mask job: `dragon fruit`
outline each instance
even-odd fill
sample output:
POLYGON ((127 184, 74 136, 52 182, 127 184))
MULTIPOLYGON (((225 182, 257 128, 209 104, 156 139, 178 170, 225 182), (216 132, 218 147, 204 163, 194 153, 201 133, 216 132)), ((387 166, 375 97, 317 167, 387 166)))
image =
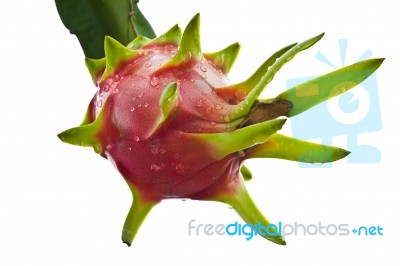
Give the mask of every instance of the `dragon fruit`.
MULTIPOLYGON (((298 53, 310 47, 322 38, 322 34, 299 44, 291 44, 272 55, 249 79, 237 84, 230 84, 227 75, 241 47, 235 43, 218 52, 202 54, 199 33, 199 13, 190 21, 182 35, 177 24, 164 34, 152 40, 140 35, 126 46, 107 36, 104 43, 105 59, 86 59, 86 64, 98 90, 89 104, 87 112, 81 125, 62 132, 58 136, 62 141, 76 145, 93 147, 95 152, 112 162, 124 178, 133 194, 133 203, 123 227, 122 239, 125 244, 131 244, 142 222, 153 207, 164 199, 177 198, 218 201, 228 204, 249 224, 271 225, 259 211, 246 190, 244 181, 251 179, 251 172, 242 164, 245 160, 253 158, 275 158, 312 163, 322 163, 334 161, 346 156, 350 153, 344 149, 307 142, 277 133, 287 120, 279 117, 292 117, 319 103, 348 90, 360 83, 379 67, 383 59, 366 60, 309 81, 286 91, 271 99, 258 99, 262 91, 281 67, 298 53)), ((286 243, 273 226, 262 237, 279 244, 286 243)))

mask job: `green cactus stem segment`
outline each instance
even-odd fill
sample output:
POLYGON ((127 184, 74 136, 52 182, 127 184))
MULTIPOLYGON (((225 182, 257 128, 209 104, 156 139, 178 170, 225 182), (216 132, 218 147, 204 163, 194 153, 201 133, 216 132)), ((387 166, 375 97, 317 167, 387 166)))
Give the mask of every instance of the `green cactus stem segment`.
POLYGON ((156 70, 161 72, 162 70, 177 66, 186 61, 192 60, 193 59, 202 57, 201 49, 200 36, 200 14, 198 13, 192 18, 185 29, 183 33, 181 42, 178 50, 175 56, 169 61, 161 67, 156 70))
POLYGON ((85 58, 85 63, 88 70, 94 83, 96 83, 97 78, 103 73, 106 67, 106 58, 98 59, 85 58))
POLYGON ((223 93, 227 90, 231 90, 240 91, 243 95, 247 95, 257 84, 261 79, 267 71, 269 67, 273 65, 276 61, 279 58, 289 50, 296 45, 298 43, 294 43, 283 48, 276 52, 265 61, 256 71, 253 75, 246 80, 240 83, 231 85, 227 87, 221 88, 219 88, 217 92, 219 93, 223 93))
POLYGON ((122 232, 122 242, 130 246, 132 243, 142 223, 148 214, 154 206, 159 203, 156 201, 147 201, 142 198, 138 190, 128 183, 128 185, 132 193, 133 199, 132 205, 128 214, 125 221, 122 232))
POLYGON ((265 142, 269 137, 282 128, 282 127, 286 121, 285 119, 276 119, 238 129, 230 132, 216 133, 190 134, 196 137, 200 140, 202 140, 207 143, 206 147, 209 147, 212 154, 215 160, 219 160, 232 153, 241 151, 248 148, 261 143, 265 142))
MULTIPOLYGON (((130 12, 131 14, 130 19, 136 35, 141 35, 146 36, 150 38, 154 38, 157 36, 156 35, 149 23, 143 14, 138 7, 137 3, 138 4, 139 0, 130 0, 130 6, 131 10, 130 12)), ((115 0, 112 5, 116 5, 115 0)))
POLYGON ((340 148, 324 145, 314 143, 297 139, 279 134, 277 133, 272 136, 264 143, 257 146, 253 149, 249 149, 246 155, 246 158, 274 158, 309 163, 325 163, 335 161, 343 158, 350 154, 350 152, 340 148))
POLYGON ((255 87, 249 93, 243 101, 237 105, 237 112, 235 112, 231 115, 230 120, 235 120, 248 114, 254 103, 257 99, 265 87, 270 83, 277 72, 298 53, 310 47, 320 40, 323 37, 324 33, 303 42, 292 47, 274 62, 268 69, 266 73, 262 77, 255 87))
POLYGON ((333 97, 343 93, 349 90, 362 82, 375 71, 376 71, 385 59, 380 58, 375 59, 370 59, 359 62, 324 75, 308 81, 302 84, 296 86, 278 95, 277 98, 288 100, 293 103, 293 107, 289 112, 288 117, 292 117, 305 111, 312 107, 333 97))
POLYGON ((240 50, 240 45, 239 43, 236 43, 232 44, 220 51, 212 53, 204 53, 205 58, 212 61, 224 74, 228 74, 234 63, 237 57, 240 50))
POLYGON ((286 245, 286 243, 278 232, 274 226, 267 226, 271 224, 263 215, 259 210, 251 198, 242 180, 240 179, 236 182, 242 182, 238 185, 238 189, 234 193, 224 194, 217 197, 213 200, 225 203, 231 206, 247 224, 254 225, 260 224, 267 228, 268 232, 264 232, 264 235, 261 234, 262 237, 277 244, 282 245, 286 245))
POLYGON ((240 169, 240 171, 242 175, 244 180, 247 181, 251 180, 253 175, 252 174, 249 168, 244 165, 242 165, 240 169))
POLYGON ((120 43, 116 40, 109 36, 106 36, 105 39, 104 44, 106 63, 106 68, 101 79, 103 81, 110 76, 114 74, 117 69, 123 62, 133 58, 138 54, 138 50, 132 50, 126 47, 120 43))

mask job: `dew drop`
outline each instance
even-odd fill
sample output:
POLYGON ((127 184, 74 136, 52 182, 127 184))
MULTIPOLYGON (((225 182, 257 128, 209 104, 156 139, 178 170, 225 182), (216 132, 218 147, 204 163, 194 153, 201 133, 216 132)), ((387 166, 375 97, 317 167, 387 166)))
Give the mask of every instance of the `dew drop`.
POLYGON ((210 121, 210 125, 214 127, 215 125, 216 127, 216 123, 212 121, 210 121))
POLYGON ((150 82, 152 86, 157 86, 159 83, 159 78, 157 77, 152 77, 151 81, 150 82))
POLYGON ((102 100, 99 100, 99 102, 98 100, 96 104, 98 108, 101 108, 103 103, 102 100))
POLYGON ((165 169, 166 168, 166 164, 161 164, 160 167, 160 169, 165 169))
POLYGON ((184 165, 182 164, 177 164, 175 168, 177 173, 179 174, 183 174, 185 169, 184 170, 184 165))
POLYGON ((223 107, 219 104, 216 104, 215 107, 216 110, 221 110, 222 108, 223 107))
POLYGON ((150 62, 146 62, 145 67, 147 68, 151 67, 151 63, 150 62))
POLYGON ((238 100, 242 100, 246 97, 246 93, 240 90, 236 91, 235 94, 236 98, 240 99, 238 100))
POLYGON ((103 90, 104 88, 104 92, 109 92, 110 87, 108 87, 110 86, 106 84, 105 86, 104 84, 103 90))
POLYGON ((135 108, 136 107, 131 107, 130 111, 133 112, 134 112, 135 108))
POLYGON ((138 136, 134 136, 133 138, 135 142, 139 142, 140 141, 140 137, 138 136))
POLYGON ((151 164, 151 170, 156 171, 157 171, 161 168, 155 164, 151 164))
POLYGON ((145 102, 144 107, 147 108, 149 104, 147 102, 146 104, 145 102))
POLYGON ((140 98, 144 97, 143 96, 143 92, 142 92, 137 96, 140 98))
POLYGON ((212 108, 211 107, 207 107, 206 109, 206 113, 209 114, 212 112, 212 108))
POLYGON ((206 65, 201 64, 200 67, 200 68, 203 72, 207 72, 207 68, 206 65))
POLYGON ((143 105, 140 103, 139 102, 138 107, 141 107, 143 105))
POLYGON ((159 149, 159 153, 161 154, 165 154, 166 150, 164 149, 159 149))
POLYGON ((197 106, 200 107, 203 105, 203 101, 201 100, 200 99, 197 103, 197 106))
POLYGON ((189 80, 193 83, 194 83, 194 79, 189 80))

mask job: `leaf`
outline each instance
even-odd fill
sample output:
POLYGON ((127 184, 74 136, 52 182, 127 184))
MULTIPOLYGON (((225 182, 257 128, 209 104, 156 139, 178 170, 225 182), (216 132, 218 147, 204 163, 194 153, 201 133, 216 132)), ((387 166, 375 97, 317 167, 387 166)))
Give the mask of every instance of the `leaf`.
POLYGON ((155 38, 155 33, 148 22, 140 11, 137 5, 138 0, 104 0, 100 1, 92 0, 55 0, 57 9, 61 19, 66 28, 73 34, 77 36, 86 57, 96 59, 104 58, 104 39, 106 35, 110 36, 117 40, 125 46, 138 35, 142 35, 149 38, 155 38))

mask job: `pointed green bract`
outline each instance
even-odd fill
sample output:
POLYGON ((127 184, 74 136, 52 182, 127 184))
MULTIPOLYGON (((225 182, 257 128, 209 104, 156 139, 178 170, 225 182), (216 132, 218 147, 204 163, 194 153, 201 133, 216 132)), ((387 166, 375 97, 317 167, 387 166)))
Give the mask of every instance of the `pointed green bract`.
POLYGON ((382 63, 384 59, 378 58, 380 59, 370 59, 363 61, 354 64, 332 72, 308 81, 302 84, 296 86, 278 95, 277 98, 286 99, 293 103, 293 107, 290 111, 288 116, 291 117, 301 113, 318 104, 347 91, 359 84, 376 71, 382 63))
POLYGON ((85 62, 87 69, 88 69, 93 81, 95 82, 98 77, 103 73, 106 67, 106 60, 105 58, 99 59, 95 59, 85 58, 85 62))
POLYGON ((130 49, 138 49, 142 47, 144 45, 151 41, 152 40, 148 38, 141 35, 138 35, 133 41, 129 43, 126 47, 130 49))
POLYGON ((151 201, 147 201, 143 200, 138 190, 128 183, 128 185, 132 193, 133 198, 133 202, 124 224, 122 234, 122 241, 129 246, 132 244, 133 240, 137 233, 142 223, 148 214, 151 210, 158 202, 151 201))
POLYGON ((297 54, 302 51, 310 47, 317 42, 323 37, 323 33, 317 36, 296 45, 291 48, 280 57, 268 69, 265 75, 262 76, 261 79, 242 102, 237 105, 237 112, 235 112, 231 115, 230 120, 235 120, 248 114, 252 106, 268 83, 270 83, 273 78, 283 65, 284 65, 289 61, 297 54))
POLYGON ((343 158, 350 154, 350 152, 341 148, 334 147, 310 142, 297 139, 279 134, 273 134, 265 143, 261 144, 246 154, 246 158, 274 158, 309 163, 323 163, 332 162, 343 158))
POLYGON ((251 180, 252 178, 252 174, 249 168, 244 165, 242 165, 240 169, 240 171, 242 175, 244 180, 247 181, 251 180))
POLYGON ((226 194, 218 196, 214 200, 222 202, 227 204, 231 206, 240 216, 244 220, 246 224, 253 226, 258 226, 257 234, 266 239, 280 245, 286 245, 286 242, 282 238, 276 226, 271 224, 263 215, 252 200, 243 183, 243 181, 240 181, 241 183, 237 189, 239 190, 232 194, 226 194), (264 230, 260 229, 263 228, 264 230))
POLYGON ((287 121, 284 119, 276 119, 249 126, 235 130, 230 132, 216 133, 192 134, 191 135, 196 137, 200 140, 203 140, 210 149, 210 151, 217 161, 226 156, 235 152, 241 151, 248 148, 253 146, 264 142, 273 134, 282 128, 283 124, 287 121))
POLYGON ((157 129, 161 127, 164 122, 168 119, 171 114, 178 99, 178 96, 177 83, 171 83, 166 86, 161 95, 159 102, 162 113, 162 115, 158 123, 157 128, 157 129))
POLYGON ((235 43, 220 51, 213 53, 205 53, 204 56, 208 59, 212 60, 217 67, 219 67, 224 74, 228 74, 236 59, 240 50, 240 45, 239 43, 235 43))
POLYGON ((201 50, 200 35, 200 15, 198 12, 191 20, 188 24, 183 33, 181 42, 178 50, 175 56, 169 61, 158 69, 159 72, 170 67, 176 66, 180 64, 193 58, 198 58, 202 56, 201 50))
POLYGON ((111 37, 105 36, 104 46, 106 58, 106 68, 101 80, 104 80, 115 73, 116 69, 120 66, 120 64, 131 59, 138 54, 138 51, 129 49, 111 37))
POLYGON ((172 28, 165 33, 156 38, 152 40, 147 44, 146 45, 158 44, 171 43, 178 45, 181 43, 182 34, 181 31, 180 27, 178 25, 174 25, 172 28))
POLYGON ((97 120, 90 124, 83 125, 69 129, 57 135, 61 141, 74 145, 82 146, 87 147, 93 147, 96 153, 102 153, 102 147, 99 140, 98 141, 97 135, 101 127, 101 123, 100 119, 95 119, 97 120))
POLYGON ((296 45, 298 43, 294 43, 283 48, 276 52, 265 61, 256 71, 251 77, 244 81, 243 82, 226 87, 218 89, 218 91, 235 89, 236 90, 240 90, 246 95, 253 89, 265 74, 270 66, 274 64, 279 57, 280 57, 289 50, 296 45))

